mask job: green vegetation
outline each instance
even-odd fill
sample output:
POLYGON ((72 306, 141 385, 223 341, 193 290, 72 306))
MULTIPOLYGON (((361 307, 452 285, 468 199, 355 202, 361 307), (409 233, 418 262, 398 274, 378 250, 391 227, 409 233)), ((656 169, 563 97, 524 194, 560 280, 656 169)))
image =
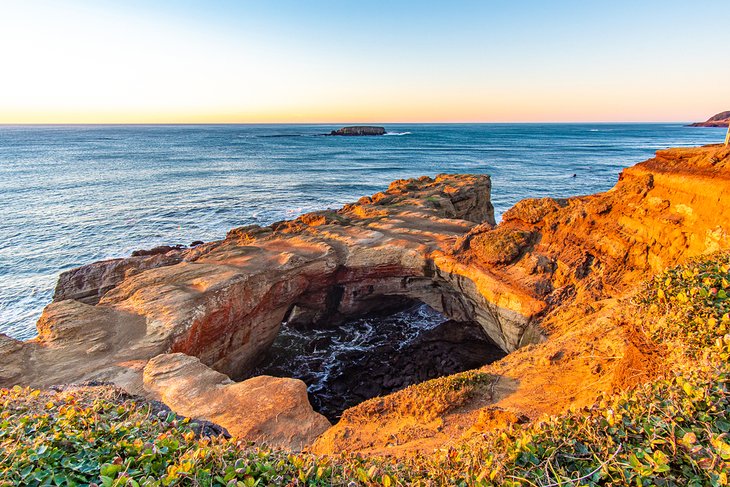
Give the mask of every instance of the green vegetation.
POLYGON ((2 407, 0 414, 0 485, 86 485, 92 483, 105 486, 172 485, 217 485, 234 486, 303 484, 327 485, 346 474, 358 474, 334 466, 334 461, 303 455, 297 456, 264 449, 254 449, 248 445, 219 437, 197 438, 195 424, 186 419, 179 421, 173 413, 154 414, 153 406, 130 399, 115 399, 105 388, 94 388, 89 391, 49 392, 19 388, 0 392, 2 407), (95 391, 106 397, 96 398, 95 391))
POLYGON ((497 377, 477 371, 469 371, 435 379, 410 386, 389 396, 373 398, 360 404, 356 409, 345 411, 343 418, 354 420, 366 421, 368 417, 391 415, 400 417, 409 416, 424 422, 432 421, 450 410, 457 408, 479 393, 487 393, 489 387, 496 381, 497 377), (355 413, 360 418, 354 418, 355 413))
POLYGON ((530 232, 518 229, 504 228, 498 228, 493 230, 477 234, 471 239, 470 246, 481 261, 491 264, 509 264, 519 257, 525 247, 529 245, 532 235, 530 232))
MULTIPOLYGON (((198 438, 194 423, 168 415, 154 415, 152 407, 129 398, 100 397, 84 392, 44 392, 18 388, 0 391, 0 485, 83 485, 94 482, 100 485, 212 485, 235 486, 270 485, 503 485, 515 486, 672 485, 727 485, 730 472, 730 337, 727 333, 730 322, 730 254, 722 252, 668 271, 653 279, 634 301, 649 336, 666 345, 668 365, 665 377, 631 391, 599 399, 593 407, 523 425, 516 424, 481 436, 448 451, 400 462, 386 458, 363 458, 345 455, 328 457, 277 452, 222 438, 198 438)), ((444 403, 492 383, 490 375, 473 373, 451 379, 447 378, 412 389, 444 403)))

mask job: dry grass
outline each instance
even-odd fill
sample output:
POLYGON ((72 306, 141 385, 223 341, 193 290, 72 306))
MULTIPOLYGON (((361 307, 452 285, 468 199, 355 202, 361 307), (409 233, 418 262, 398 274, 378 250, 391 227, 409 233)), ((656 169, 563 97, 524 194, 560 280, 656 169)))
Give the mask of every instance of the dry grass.
POLYGON ((375 416, 381 416, 410 417, 423 422, 428 422, 465 404, 468 400, 476 395, 484 395, 489 393, 490 386, 498 379, 494 376, 476 371, 468 371, 450 376, 435 379, 422 383, 413 385, 393 394, 368 400, 354 408, 347 410, 343 416, 347 421, 368 420, 375 416))

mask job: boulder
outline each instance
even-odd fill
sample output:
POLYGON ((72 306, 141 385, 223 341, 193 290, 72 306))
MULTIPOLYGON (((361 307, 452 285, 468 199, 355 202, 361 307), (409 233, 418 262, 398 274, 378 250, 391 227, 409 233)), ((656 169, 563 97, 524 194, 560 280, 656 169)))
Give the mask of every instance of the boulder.
POLYGON ((311 444, 318 436, 331 426, 325 417, 313 411, 307 397, 306 385, 301 380, 260 376, 237 383, 201 363, 199 359, 180 353, 158 355, 150 360, 144 368, 144 386, 146 391, 159 398, 177 414, 206 420, 224 427, 230 434, 238 438, 296 451, 300 450, 311 444))

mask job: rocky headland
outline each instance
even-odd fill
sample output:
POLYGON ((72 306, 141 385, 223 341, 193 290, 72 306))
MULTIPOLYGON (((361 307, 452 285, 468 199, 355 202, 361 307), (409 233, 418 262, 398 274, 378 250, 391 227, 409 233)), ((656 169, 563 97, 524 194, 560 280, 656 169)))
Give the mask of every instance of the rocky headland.
POLYGON ((727 127, 730 123, 730 111, 723 111, 711 117, 704 122, 699 122, 690 124, 691 127, 727 127))
MULTIPOLYGON (((387 190, 336 210, 316 212, 265 227, 247 226, 231 230, 223 241, 90 264, 61 275, 54 299, 38 321, 38 338, 23 343, 0 334, 0 386, 25 385, 40 387, 91 380, 110 382, 130 393, 160 400, 180 415, 205 419, 223 426, 234 436, 293 449, 307 448, 320 453, 351 451, 394 454, 439 448, 489 428, 592 404, 601 393, 630 388, 655 376, 662 369, 663 349, 640 332, 622 301, 636 291, 637 284, 658 271, 698 255, 730 247, 729 216, 722 209, 730 205, 730 150, 719 146, 658 151, 656 157, 623 171, 615 187, 606 193, 566 199, 523 200, 507 212, 497 226, 490 201, 491 182, 487 176, 445 175, 393 182, 387 190), (485 377, 476 393, 460 399, 458 407, 437 408, 425 417, 412 407, 413 393, 409 388, 350 407, 334 427, 311 407, 301 380, 260 376, 245 379, 274 341, 283 322, 307 326, 337 323, 404 303, 423 302, 454 321, 477 323, 487 338, 509 355, 480 369, 485 377)), ((405 355, 392 363, 407 368, 405 355)))

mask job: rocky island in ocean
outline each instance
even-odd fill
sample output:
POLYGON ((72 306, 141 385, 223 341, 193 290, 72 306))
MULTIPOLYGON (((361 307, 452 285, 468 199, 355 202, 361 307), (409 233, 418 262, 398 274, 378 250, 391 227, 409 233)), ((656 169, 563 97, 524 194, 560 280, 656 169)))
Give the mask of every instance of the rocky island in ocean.
POLYGON ((385 135, 386 131, 384 127, 374 126, 348 126, 335 130, 331 131, 329 135, 334 136, 372 136, 385 135))

